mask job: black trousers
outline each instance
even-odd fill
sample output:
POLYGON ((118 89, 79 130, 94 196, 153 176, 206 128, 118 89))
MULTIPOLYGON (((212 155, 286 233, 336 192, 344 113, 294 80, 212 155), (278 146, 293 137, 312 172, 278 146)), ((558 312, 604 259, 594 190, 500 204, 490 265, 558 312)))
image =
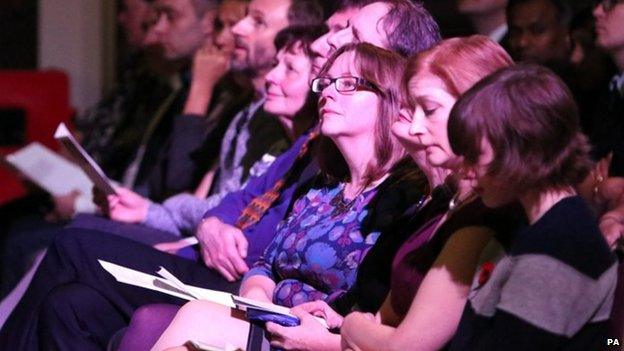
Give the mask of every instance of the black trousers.
POLYGON ((99 231, 74 228, 67 228, 54 240, 36 273, 30 286, 0 332, 0 345, 7 350, 103 350, 111 336, 119 329, 127 325, 134 310, 145 304, 157 303, 184 304, 184 300, 161 293, 117 282, 112 276, 101 267, 97 260, 101 259, 154 275, 160 265, 172 272, 185 283, 206 288, 236 293, 241 282, 229 283, 216 272, 204 266, 203 261, 195 261, 161 252, 141 243, 99 231))
MULTIPOLYGON (((29 269, 35 255, 39 251, 48 247, 62 230, 65 223, 49 223, 40 216, 31 215, 16 219, 7 233, 6 241, 0 257, 0 297, 6 296, 19 282, 22 277, 29 269)), ((116 222, 99 216, 84 214, 78 214, 68 225, 69 227, 96 230, 120 236, 150 245, 162 242, 174 241, 181 239, 177 235, 141 225, 116 222)), ((181 250, 176 255, 194 259, 198 257, 196 253, 190 246, 181 250)))

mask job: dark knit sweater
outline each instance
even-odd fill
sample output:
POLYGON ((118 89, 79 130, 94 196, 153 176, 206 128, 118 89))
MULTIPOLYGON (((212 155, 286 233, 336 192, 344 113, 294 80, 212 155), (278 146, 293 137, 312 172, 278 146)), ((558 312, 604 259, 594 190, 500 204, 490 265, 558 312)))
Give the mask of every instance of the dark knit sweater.
POLYGON ((559 201, 536 222, 520 231, 515 238, 507 255, 496 266, 489 280, 480 286, 475 282, 455 337, 450 350, 598 350, 604 345, 606 338, 606 328, 613 300, 613 294, 616 284, 617 264, 598 228, 596 220, 584 201, 578 197, 571 197, 559 201))

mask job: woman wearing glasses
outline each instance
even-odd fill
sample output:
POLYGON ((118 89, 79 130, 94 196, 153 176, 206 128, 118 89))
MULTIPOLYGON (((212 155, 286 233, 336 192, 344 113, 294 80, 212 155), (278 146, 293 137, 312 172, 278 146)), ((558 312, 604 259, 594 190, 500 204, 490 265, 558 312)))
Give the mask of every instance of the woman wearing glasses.
MULTIPOLYGON (((401 147, 390 134, 390 127, 399 111, 399 92, 397 88, 405 61, 398 55, 368 44, 356 44, 343 47, 335 53, 312 84, 312 90, 320 95, 320 118, 317 156, 323 175, 293 203, 291 214, 278 226, 276 235, 263 256, 246 275, 240 289, 240 295, 260 301, 273 302, 289 307, 313 300, 331 301, 353 285, 358 265, 380 235, 378 231, 362 231, 362 223, 369 214, 369 204, 376 194, 380 184, 385 181, 391 168, 404 154, 401 147)), ((202 301, 196 301, 185 305, 154 347, 157 350, 182 344, 190 338, 221 347, 227 342, 239 347, 245 347, 249 322, 228 308, 202 301)), ((316 332, 325 328, 310 316, 302 319, 299 331, 307 334, 309 342, 314 343, 316 332)))

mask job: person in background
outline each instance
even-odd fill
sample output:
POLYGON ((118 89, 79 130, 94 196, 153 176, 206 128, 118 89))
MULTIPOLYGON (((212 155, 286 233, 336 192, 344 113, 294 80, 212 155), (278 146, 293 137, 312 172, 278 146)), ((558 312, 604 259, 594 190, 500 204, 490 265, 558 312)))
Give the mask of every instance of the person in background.
MULTIPOLYGON (((213 47, 204 48, 196 53, 194 60, 194 66, 201 70, 197 75, 205 78, 193 92, 202 98, 198 99, 188 98, 184 110, 190 113, 202 113, 209 105, 210 100, 206 101, 206 97, 212 95, 214 81, 218 78, 224 83, 234 83, 233 87, 226 87, 231 99, 239 95, 237 87, 250 87, 250 83, 243 73, 231 70, 230 63, 235 47, 235 39, 231 28, 246 15, 249 0, 225 0, 220 4, 218 15, 215 21, 216 35, 213 47)), ((208 155, 208 160, 212 161, 212 167, 205 166, 206 171, 200 183, 192 194, 199 198, 205 198, 212 189, 216 171, 216 163, 208 155)), ((202 150, 213 146, 210 141, 206 140, 202 150)), ((215 103, 222 108, 229 107, 227 102, 215 103)), ((239 108, 240 108, 251 100, 250 96, 239 108)), ((215 111, 216 107, 209 110, 215 111)), ((219 141, 211 141, 214 143, 219 141)))
MULTIPOLYGON (((155 13, 154 1, 136 0, 123 0, 120 4, 117 20, 124 35, 128 56, 124 61, 115 91, 85 113, 77 116, 74 121, 78 138, 85 149, 102 168, 110 178, 120 181, 124 170, 128 165, 130 156, 136 149, 152 115, 162 99, 171 93, 170 77, 175 74, 178 63, 173 60, 166 59, 157 43, 149 44, 145 39, 148 29, 147 25, 155 13)), ((78 199, 76 204, 69 204, 71 211, 65 214, 64 218, 70 218, 77 212, 94 212, 90 199, 78 199), (88 210, 79 202, 85 201, 92 207, 88 210)))
POLYGON ((624 28, 620 25, 624 17, 624 4, 620 1, 601 1, 595 6, 593 14, 596 20, 596 44, 609 54, 616 66, 617 71, 604 91, 593 114, 593 126, 590 138, 592 146, 592 158, 597 161, 598 165, 587 180, 589 184, 590 193, 587 197, 592 198, 597 205, 600 215, 600 227, 611 246, 615 247, 624 234, 624 187, 622 178, 624 174, 624 124, 621 117, 624 113, 624 28))
POLYGON ((509 0, 507 7, 507 21, 509 29, 509 47, 511 56, 517 61, 535 63, 550 67, 557 67, 570 64, 572 48, 569 26, 573 16, 572 10, 565 0, 509 0))
POLYGON ((580 109, 581 126, 584 133, 590 137, 593 132, 593 115, 605 87, 609 85, 610 80, 616 71, 615 66, 607 53, 597 46, 595 20, 592 13, 593 7, 587 6, 577 10, 571 22, 569 30, 573 47, 570 60, 573 67, 575 77, 575 97, 580 109))
MULTIPOLYGON (((509 43, 510 53, 516 61, 539 64, 549 68, 559 75, 570 88, 580 109, 581 122, 585 132, 590 131, 592 115, 600 89, 595 85, 589 85, 583 81, 588 79, 597 82, 605 79, 599 75, 588 77, 593 73, 601 71, 595 68, 585 71, 587 64, 582 67, 576 56, 575 50, 576 46, 572 36, 571 25, 575 15, 569 2, 564 0, 510 0, 507 7, 507 16, 509 28, 509 43)), ((608 69, 608 64, 601 69, 608 69)))
POLYGON ((196 174, 198 166, 190 155, 202 144, 201 134, 187 136, 187 140, 180 140, 175 130, 183 129, 190 119, 181 113, 189 88, 190 75, 189 68, 194 54, 203 46, 213 42, 214 34, 214 22, 217 11, 217 2, 213 0, 156 0, 154 4, 155 13, 155 21, 149 31, 153 33, 157 44, 162 48, 163 55, 167 60, 180 62, 176 77, 172 82, 174 88, 172 93, 160 98, 160 103, 155 110, 150 113, 150 118, 135 148, 126 154, 127 162, 122 168, 118 178, 121 184, 157 201, 176 193, 194 188, 197 178, 196 174))
POLYGON ((505 47, 507 46, 506 37, 508 30, 506 18, 505 8, 507 4, 507 0, 457 0, 457 5, 458 12, 467 16, 472 24, 475 33, 488 36, 493 40, 500 43, 505 47))
POLYGON ((617 71, 606 90, 601 108, 595 115, 595 121, 594 133, 590 139, 594 148, 593 158, 600 159, 612 153, 611 163, 609 169, 609 176, 624 176, 624 145, 623 141, 624 125, 620 117, 624 110, 624 72, 624 28, 620 25, 624 15, 624 3, 617 1, 602 1, 594 8, 594 16, 596 20, 596 28, 597 34, 596 41, 597 45, 608 53, 617 67, 617 71))
POLYGON ((451 113, 449 124, 449 137, 452 148, 463 157, 463 166, 472 186, 487 206, 494 208, 519 200, 530 224, 517 232, 503 257, 488 275, 478 274, 484 279, 476 279, 450 350, 557 350, 561 349, 594 350, 603 348, 607 335, 607 328, 617 277, 617 263, 598 227, 594 215, 585 201, 573 189, 590 172, 589 144, 580 129, 577 107, 568 88, 551 70, 535 65, 520 65, 497 72, 479 83, 459 100, 451 113))
MULTIPOLYGON (((152 4, 139 0, 129 0, 123 3, 118 21, 128 33, 128 40, 135 45, 134 65, 124 76, 116 90, 76 123, 86 149, 93 154, 108 176, 155 200, 167 194, 191 189, 197 181, 198 163, 190 156, 200 147, 208 128, 203 118, 179 115, 186 95, 182 77, 188 78, 185 67, 199 46, 212 42, 216 0, 158 0, 152 4), (173 64, 177 71, 166 76, 153 71, 156 63, 163 60, 173 64), (153 12, 160 13, 158 27, 146 29, 145 24, 153 12), (158 34, 151 45, 144 44, 150 30, 158 34), (175 12, 176 16, 169 19, 163 18, 165 12, 175 12), (158 45, 162 50, 154 52, 153 45, 158 45)), ((90 197, 78 197, 77 193, 55 199, 55 211, 51 212, 37 200, 35 209, 28 210, 20 206, 5 206, 0 212, 6 231, 1 265, 3 272, 1 291, 3 295, 11 290, 31 265, 35 256, 49 245, 73 216, 78 212, 92 213, 95 209, 90 197)), ((102 221, 97 217, 88 215, 69 224, 90 228, 103 228, 102 221)), ((144 232, 131 238, 162 241, 172 237, 159 232, 152 236, 144 232)))

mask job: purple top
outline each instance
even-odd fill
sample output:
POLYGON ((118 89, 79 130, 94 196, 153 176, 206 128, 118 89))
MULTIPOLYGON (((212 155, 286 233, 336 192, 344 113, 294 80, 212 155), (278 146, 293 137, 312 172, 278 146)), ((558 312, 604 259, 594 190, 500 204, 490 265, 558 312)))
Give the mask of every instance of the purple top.
POLYGON ((466 204, 453 213, 447 220, 434 231, 443 214, 438 215, 431 219, 418 229, 402 246, 395 257, 391 281, 391 304, 395 313, 400 316, 404 316, 409 309, 416 293, 424 277, 435 261, 450 236, 460 229, 471 226, 486 226, 491 227, 495 216, 489 210, 492 220, 487 218, 488 211, 479 198, 466 204))
POLYGON ((344 185, 337 186, 312 189, 296 201, 288 218, 278 225, 276 236, 266 250, 264 255, 245 276, 262 275, 272 279, 277 283, 273 297, 274 303, 290 307, 306 302, 320 299, 330 300, 349 289, 355 281, 357 269, 363 258, 379 236, 380 232, 373 232, 363 236, 360 230, 362 222, 368 215, 367 206, 376 193, 375 189, 364 192, 349 202, 342 198, 344 185))
POLYGON ((394 259, 392 267, 391 292, 391 302, 393 310, 400 316, 405 315, 424 277, 428 271, 429 267, 425 266, 413 266, 409 258, 412 253, 417 254, 419 250, 423 250, 423 245, 431 239, 442 215, 437 215, 406 240, 404 244, 399 249, 394 259))

